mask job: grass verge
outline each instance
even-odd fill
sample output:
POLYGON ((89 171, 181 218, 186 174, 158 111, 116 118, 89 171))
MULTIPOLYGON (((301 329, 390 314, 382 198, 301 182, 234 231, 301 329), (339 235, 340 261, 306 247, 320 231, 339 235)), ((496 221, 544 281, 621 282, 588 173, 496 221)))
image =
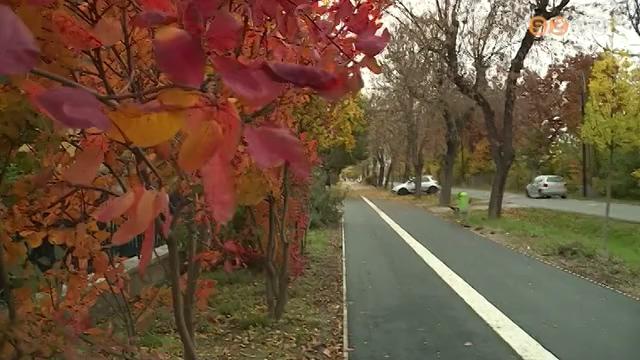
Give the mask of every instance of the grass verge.
POLYGON ((640 298, 640 226, 637 224, 614 220, 610 220, 610 234, 606 245, 608 256, 606 254, 602 236, 603 218, 539 209, 510 209, 505 211, 501 219, 488 219, 484 211, 473 212, 470 217, 470 224, 475 231, 494 240, 510 245, 522 251, 539 255, 551 262, 575 272, 640 298))
MULTIPOLYGON (((264 302, 264 280, 262 275, 244 269, 229 274, 219 271, 202 275, 216 281, 216 293, 211 297, 207 311, 199 313, 195 338, 199 357, 203 359, 296 359, 339 359, 343 358, 342 345, 342 287, 341 242, 339 229, 312 230, 308 236, 308 257, 304 274, 292 282, 289 292, 289 300, 284 318, 277 324, 267 317, 264 302)), ((142 338, 142 342, 165 359, 180 359, 181 345, 176 334, 172 330, 170 314, 159 314, 152 329, 142 338)))

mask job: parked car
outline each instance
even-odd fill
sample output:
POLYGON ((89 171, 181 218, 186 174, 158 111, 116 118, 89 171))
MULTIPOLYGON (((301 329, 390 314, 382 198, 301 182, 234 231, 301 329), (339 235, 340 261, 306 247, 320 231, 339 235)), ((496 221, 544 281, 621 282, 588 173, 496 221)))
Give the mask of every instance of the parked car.
POLYGON ((553 175, 542 175, 534 178, 531 183, 526 186, 526 196, 532 198, 549 198, 554 196, 558 196, 564 199, 567 198, 567 190, 565 180, 561 176, 553 175))
MULTIPOLYGON (((422 192, 429 194, 434 194, 438 192, 441 188, 437 181, 433 177, 429 175, 424 175, 422 178, 421 188, 422 192)), ((409 180, 401 184, 397 185, 391 191, 399 195, 407 195, 411 193, 415 193, 416 189, 415 178, 410 178, 409 180)))

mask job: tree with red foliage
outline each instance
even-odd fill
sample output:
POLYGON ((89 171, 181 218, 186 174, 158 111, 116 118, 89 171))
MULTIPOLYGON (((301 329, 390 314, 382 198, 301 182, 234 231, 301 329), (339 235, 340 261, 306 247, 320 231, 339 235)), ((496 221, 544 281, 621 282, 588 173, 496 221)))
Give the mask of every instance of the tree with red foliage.
MULTIPOLYGON (((155 238, 163 238, 168 244, 173 312, 186 359, 196 359, 193 329, 195 298, 211 292, 212 284, 197 280, 202 265, 218 263, 216 252, 234 253, 236 248, 221 238, 238 205, 267 207, 268 258, 278 269, 267 269, 268 300, 273 317, 283 316, 289 275, 288 260, 292 229, 298 229, 297 221, 288 220, 289 203, 308 189, 310 143, 301 141, 293 109, 308 100, 311 91, 333 102, 362 88, 361 68, 376 68, 375 56, 383 50, 391 37, 379 22, 388 0, 322 2, 297 0, 89 0, 85 1, 31 0, 0 5, 0 75, 9 77, 8 94, 22 94, 34 109, 49 121, 30 128, 39 137, 27 147, 16 131, 4 131, 3 152, 10 158, 19 151, 30 152, 39 165, 37 170, 11 189, 17 200, 5 205, 8 210, 2 213, 0 271, 10 312, 9 321, 13 330, 5 334, 3 347, 17 356, 38 356, 71 348, 46 344, 38 346, 26 338, 30 304, 39 306, 39 319, 58 319, 59 297, 69 301, 68 314, 85 313, 107 287, 126 295, 125 275, 118 259, 105 257, 105 249, 142 237, 140 272, 151 262, 155 238), (70 282, 87 282, 89 272, 106 279, 86 301, 49 287, 39 289, 51 296, 50 313, 43 311, 42 300, 6 283, 13 264, 23 264, 26 251, 45 242, 65 246, 67 253, 61 271, 45 274, 43 284, 55 278, 70 289, 70 282), (179 225, 191 230, 180 243, 173 230, 179 225), (265 184, 249 195, 243 191, 259 183, 265 184)), ((74 325, 74 334, 95 333, 84 322, 74 325)), ((130 313, 127 322, 132 331, 136 324, 130 313)), ((75 341, 65 329, 63 341, 75 341)))

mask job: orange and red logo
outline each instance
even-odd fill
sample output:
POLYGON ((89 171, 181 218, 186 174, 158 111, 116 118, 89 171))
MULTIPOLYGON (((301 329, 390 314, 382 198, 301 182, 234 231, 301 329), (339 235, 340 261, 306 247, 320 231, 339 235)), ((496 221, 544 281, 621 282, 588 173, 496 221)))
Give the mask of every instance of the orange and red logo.
POLYGON ((529 23, 529 32, 536 37, 542 37, 548 35, 560 36, 564 36, 568 32, 569 28, 569 21, 563 17, 559 16, 548 20, 541 16, 536 16, 531 19, 529 23))

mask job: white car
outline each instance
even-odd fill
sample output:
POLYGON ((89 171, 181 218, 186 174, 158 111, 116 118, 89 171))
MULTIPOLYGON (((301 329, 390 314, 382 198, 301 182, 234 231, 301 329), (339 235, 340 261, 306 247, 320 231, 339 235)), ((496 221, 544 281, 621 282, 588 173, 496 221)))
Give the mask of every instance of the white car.
MULTIPOLYGON (((421 191, 430 194, 434 194, 438 192, 441 188, 437 181, 430 175, 426 175, 422 177, 421 191)), ((411 193, 415 193, 416 189, 415 179, 413 177, 404 183, 395 186, 392 190, 392 192, 401 195, 407 195, 411 193)))
POLYGON ((565 180, 561 176, 551 175, 542 175, 534 178, 531 183, 526 186, 526 195, 530 198, 549 198, 553 196, 558 196, 564 199, 567 198, 567 190, 565 180))

